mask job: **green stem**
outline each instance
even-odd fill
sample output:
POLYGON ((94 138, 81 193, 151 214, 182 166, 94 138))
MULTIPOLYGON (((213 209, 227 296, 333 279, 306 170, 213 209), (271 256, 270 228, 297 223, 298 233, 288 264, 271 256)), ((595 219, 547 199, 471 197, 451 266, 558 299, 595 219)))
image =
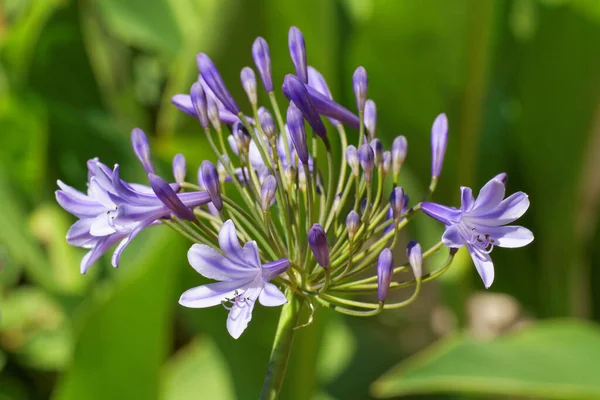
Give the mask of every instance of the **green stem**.
POLYGON ((261 400, 267 400, 277 399, 281 390, 292 347, 295 330, 302 307, 302 300, 290 290, 288 288, 286 295, 288 302, 283 306, 274 341, 267 372, 260 396, 261 400))

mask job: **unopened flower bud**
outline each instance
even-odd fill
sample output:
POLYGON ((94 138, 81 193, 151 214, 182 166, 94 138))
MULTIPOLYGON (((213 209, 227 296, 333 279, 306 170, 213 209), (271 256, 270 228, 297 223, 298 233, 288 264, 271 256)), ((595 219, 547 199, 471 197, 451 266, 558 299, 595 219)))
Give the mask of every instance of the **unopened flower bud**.
POLYGON ((308 233, 308 242, 318 264, 322 267, 328 269, 330 265, 329 250, 327 235, 321 225, 317 224, 314 224, 308 233))
POLYGON ((181 183, 185 181, 186 171, 186 162, 185 157, 181 154, 176 154, 173 159, 172 164, 173 174, 176 182, 181 183))
POLYGON ((445 114, 440 114, 435 120, 432 127, 431 136, 432 163, 431 168, 432 177, 436 178, 439 177, 442 167, 447 145, 448 135, 448 122, 445 114))
POLYGON ((264 133, 270 141, 277 138, 277 131, 274 120, 268 110, 263 107, 261 107, 258 112, 259 120, 260 125, 264 133))
POLYGON ((421 278, 422 274, 422 268, 423 256, 421 247, 419 243, 415 241, 410 241, 407 246, 407 256, 414 275, 417 279, 421 278))
POLYGON ((272 203, 276 193, 277 187, 277 183, 275 177, 269 174, 264 180, 261 187, 261 206, 263 211, 267 211, 272 203))
POLYGON ((201 125, 205 129, 209 127, 209 120, 207 106, 208 108, 206 95, 201 83, 196 81, 191 87, 190 91, 190 95, 191 101, 201 125))
POLYGON ((392 278, 393 268, 393 256, 391 250, 388 248, 386 248, 380 253, 377 266, 378 292, 378 300, 383 303, 386 299, 392 278))
POLYGON ((306 133, 304 125, 304 119, 300 110, 291 102, 287 111, 287 126, 298 157, 302 163, 307 164, 309 155, 306 138, 306 133))
POLYGON ((207 104, 207 110, 208 118, 211 124, 215 130, 220 131, 221 129, 220 114, 217 102, 212 96, 206 96, 207 104))
POLYGON ((270 168, 265 165, 260 165, 256 167, 256 171, 259 182, 262 185, 267 177, 271 175, 270 168))
POLYGON ((241 71, 241 83, 243 88, 246 93, 251 104, 254 106, 257 104, 257 86, 256 77, 254 71, 249 67, 244 67, 241 71))
POLYGON ((370 99, 365 102, 364 123, 370 138, 374 138, 376 134, 376 122, 377 114, 375 102, 370 99))
POLYGON ((326 128, 319 114, 313 104, 305 84, 296 76, 289 74, 284 77, 284 93, 289 100, 293 102, 296 107, 301 111, 303 116, 307 121, 317 136, 326 139, 326 128))
POLYGON ((246 154, 249 150, 251 138, 246 128, 242 123, 238 121, 233 126, 233 135, 237 145, 238 149, 241 150, 246 154))
POLYGON ((273 87, 271 69, 271 65, 270 52, 269 47, 267 43, 262 37, 258 37, 254 42, 252 48, 252 56, 262 81, 264 87, 267 92, 273 92, 273 87))
POLYGON ((405 204, 405 194, 403 188, 397 187, 392 190, 390 197, 390 205, 393 212, 393 217, 396 221, 403 212, 405 204))
POLYGON ((370 145, 364 143, 359 150, 359 154, 360 162, 364 172, 364 178, 367 183, 372 181, 372 174, 374 166, 374 159, 375 157, 374 152, 370 145))
POLYGON ((150 147, 148 139, 146 135, 142 130, 138 128, 133 128, 131 135, 131 141, 134 152, 136 156, 141 163, 146 173, 155 173, 154 166, 151 160, 151 156, 150 147))
POLYGON ((293 64, 297 75, 304 84, 308 84, 307 62, 304 37, 300 30, 296 27, 292 26, 289 31, 288 40, 289 49, 293 64))
POLYGON ((367 94, 368 82, 367 72, 364 67, 360 66, 354 71, 353 77, 353 88, 355 95, 357 104, 357 108, 360 114, 364 112, 367 94))
POLYGON ((164 204, 180 218, 188 220, 194 220, 195 216, 191 210, 184 205, 170 185, 161 178, 153 173, 148 173, 148 180, 153 191, 160 200, 164 204))
POLYGON ((357 149, 354 145, 349 145, 346 150, 345 154, 346 160, 352 171, 355 176, 358 176, 360 172, 359 168, 360 166, 360 161, 357 149))
POLYGON ((391 169, 392 161, 392 156, 390 151, 384 151, 383 154, 382 161, 382 165, 384 177, 388 174, 391 169))
POLYGON ((395 179, 396 179, 399 172, 406 157, 407 153, 407 139, 403 136, 399 136, 394 139, 392 146, 392 166, 393 172, 395 179))
POLYGON ((207 191, 210 196, 212 203, 217 210, 221 210, 223 206, 220 190, 220 183, 216 168, 210 161, 205 160, 201 164, 198 175, 199 184, 207 191))
POLYGON ((371 149, 372 148, 373 149, 375 166, 379 167, 382 163, 383 159, 383 146, 380 140, 376 138, 370 142, 371 149))
POLYGON ((346 224, 348 232, 349 239, 352 241, 358 230, 360 226, 360 217, 358 213, 353 210, 348 213, 346 220, 346 224))
POLYGON ((199 53, 197 57, 197 63, 198 69, 204 80, 218 99, 219 99, 227 110, 236 115, 239 114, 240 110, 237 104, 227 89, 216 67, 210 58, 205 53, 199 53))

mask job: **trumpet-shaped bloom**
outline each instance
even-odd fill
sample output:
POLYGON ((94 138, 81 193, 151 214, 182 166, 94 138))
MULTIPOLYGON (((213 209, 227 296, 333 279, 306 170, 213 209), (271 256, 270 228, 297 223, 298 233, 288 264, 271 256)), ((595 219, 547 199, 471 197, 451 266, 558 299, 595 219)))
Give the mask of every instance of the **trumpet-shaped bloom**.
POLYGON ((531 231, 521 226, 507 225, 519 218, 526 212, 530 203, 527 195, 522 192, 514 193, 505 199, 505 184, 495 176, 480 191, 478 197, 475 199, 470 188, 461 186, 461 208, 459 209, 434 203, 424 202, 421 207, 425 213, 447 225, 442 241, 447 247, 456 248, 466 246, 478 272, 483 281, 486 288, 490 287, 494 279, 494 267, 490 255, 494 246, 513 248, 525 246, 531 242, 534 237, 531 231))
POLYGON ((183 293, 179 301, 181 305, 192 308, 204 308, 222 304, 229 312, 227 323, 227 329, 231 336, 236 339, 243 333, 252 317, 252 312, 257 299, 263 306, 279 306, 287 302, 285 295, 273 284, 268 282, 288 269, 289 259, 281 259, 265 264, 261 263, 257 246, 255 241, 249 241, 242 247, 238 241, 236 229, 232 221, 228 220, 221 227, 218 238, 220 250, 223 254, 208 246, 201 244, 193 244, 188 253, 188 260, 192 267, 199 273, 207 278, 220 281, 190 289, 183 293))

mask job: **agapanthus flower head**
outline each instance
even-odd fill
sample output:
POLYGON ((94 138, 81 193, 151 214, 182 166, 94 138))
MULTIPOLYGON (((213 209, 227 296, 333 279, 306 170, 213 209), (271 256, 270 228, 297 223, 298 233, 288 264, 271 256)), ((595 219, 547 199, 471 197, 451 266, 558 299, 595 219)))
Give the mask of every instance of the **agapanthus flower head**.
POLYGON ((448 137, 448 121, 445 114, 440 114, 435 120, 432 127, 431 136, 432 163, 431 168, 432 177, 436 178, 440 175, 446 150, 448 137))
POLYGON ((236 339, 243 333, 251 319, 254 306, 257 300, 264 306, 272 307, 281 305, 287 302, 285 295, 273 284, 268 282, 285 272, 289 265, 289 259, 281 259, 265 264, 261 263, 258 246, 254 241, 247 242, 243 248, 239 242, 235 226, 232 221, 228 220, 222 226, 219 232, 218 241, 222 254, 211 247, 203 244, 193 244, 188 253, 188 260, 191 266, 199 273, 205 277, 219 282, 196 287, 188 290, 181 295, 180 304, 186 307, 197 308, 205 308, 222 304, 229 312, 227 323, 227 328, 231 336, 236 339))
POLYGON ((458 248, 466 246, 478 272, 482 279, 486 288, 490 287, 494 279, 494 267, 489 254, 495 246, 512 248, 525 246, 534 239, 532 232, 524 227, 511 225, 505 226, 519 218, 526 212, 530 203, 527 195, 521 191, 505 198, 505 186, 501 179, 493 178, 480 190, 478 197, 474 199, 471 188, 461 186, 461 205, 460 209, 434 203, 424 202, 421 207, 425 213, 442 222, 446 225, 446 230, 442 238, 444 244, 451 248, 458 248))
POLYGON ((254 71, 249 67, 244 67, 241 71, 240 77, 242 86, 248 97, 249 101, 252 105, 257 105, 257 86, 256 77, 254 71))
POLYGON ((226 109, 232 113, 237 115, 240 111, 239 107, 229 92, 216 67, 210 58, 205 53, 199 53, 197 56, 197 63, 198 69, 203 79, 219 101, 223 104, 226 109))
POLYGON ((252 56, 262 81, 264 87, 267 92, 272 92, 273 90, 270 53, 269 47, 266 41, 262 37, 258 37, 254 42, 252 48, 252 56))
POLYGON ((176 154, 173 159, 172 164, 173 174, 176 182, 181 183, 185 181, 186 173, 186 162, 185 157, 181 154, 176 154))
POLYGON ((385 302, 388 292, 392 277, 393 267, 393 256, 391 251, 389 248, 385 248, 380 253, 377 265, 378 293, 378 300, 381 302, 385 302))
POLYGON ((365 104, 364 119, 364 123, 367 130, 369 134, 370 138, 374 138, 376 134, 376 122, 377 116, 376 105, 374 101, 370 99, 368 99, 365 104))
POLYGON ((367 73, 364 67, 360 66, 354 71, 353 77, 353 88, 356 99, 358 112, 362 114, 365 110, 365 106, 367 97, 368 81, 367 73))
POLYGON ((302 33, 296 26, 292 26, 289 31, 288 41, 291 58, 297 75, 304 84, 308 83, 307 60, 306 56, 305 41, 302 33))

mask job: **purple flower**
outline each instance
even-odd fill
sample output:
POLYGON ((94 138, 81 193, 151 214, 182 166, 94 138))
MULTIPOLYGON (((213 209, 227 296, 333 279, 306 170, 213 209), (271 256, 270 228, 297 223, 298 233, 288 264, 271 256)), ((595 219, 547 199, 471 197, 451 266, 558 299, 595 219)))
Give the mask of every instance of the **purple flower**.
POLYGON ((301 162, 303 163, 307 163, 309 158, 304 121, 301 111, 291 102, 287 110, 286 123, 295 149, 301 162))
POLYGON ((267 92, 273 92, 273 87, 271 69, 271 65, 270 52, 269 47, 266 41, 262 37, 258 37, 254 42, 252 48, 252 56, 262 81, 264 87, 267 92))
POLYGON ((406 253, 412 270, 415 278, 420 278, 422 275, 422 268, 423 258, 422 249, 419 243, 413 240, 408 243, 407 246, 406 253))
MULTIPOLYGON (((207 107, 207 101, 205 92, 200 82, 195 82, 191 87, 189 97, 193 106, 193 110, 198 118, 202 127, 206 130, 209 126, 209 121, 207 107)), ((177 95, 172 97, 172 101, 177 107, 180 101, 187 105, 184 98, 177 98, 177 96, 186 96, 184 95, 177 95)))
MULTIPOLYGON (((173 211, 149 186, 130 184, 120 179, 118 164, 113 171, 96 159, 88 161, 88 187, 87 195, 59 181, 60 190, 56 190, 56 200, 67 211, 80 219, 67 232, 67 241, 70 245, 91 249, 81 261, 80 270, 82 274, 116 243, 120 242, 113 254, 112 265, 117 268, 122 252, 130 241, 145 228, 157 224, 159 219, 168 217, 173 211)), ((171 206, 176 207, 182 205, 187 209, 207 203, 210 199, 206 192, 193 192, 177 194, 167 185, 171 189, 164 199, 174 195, 177 199, 171 206)))
POLYGON ((511 248, 521 247, 530 243, 534 237, 531 231, 521 226, 504 226, 519 218, 526 212, 530 203, 527 195, 522 192, 515 193, 505 199, 505 186, 501 180, 494 177, 480 191, 478 197, 474 199, 471 188, 461 186, 461 208, 459 209, 438 204, 426 202, 422 204, 421 208, 425 213, 447 225, 442 241, 447 246, 453 248, 460 248, 465 244, 483 281, 486 288, 490 287, 494 279, 494 267, 489 254, 495 246, 511 248))
POLYGON ((359 154, 360 162, 364 172, 364 178, 366 182, 372 182, 372 174, 374 166, 375 157, 375 153, 370 145, 365 143, 361 146, 359 150, 359 154))
POLYGON ((329 268, 330 264, 330 259, 328 241, 327 236, 322 226, 318 224, 314 224, 308 233, 308 242, 318 264, 325 269, 329 268))
POLYGON ((329 97, 323 94, 316 89, 307 85, 307 89, 313 104, 319 114, 335 119, 355 129, 359 129, 360 125, 360 121, 358 117, 350 111, 334 101, 329 97))
POLYGON ((227 89, 216 67, 210 58, 205 53, 199 53, 197 56, 197 64, 199 72, 206 83, 215 95, 223 104, 226 109, 235 115, 239 114, 240 110, 237 104, 227 89))
POLYGON ((206 160, 202 162, 199 171, 199 177, 202 181, 202 187, 206 190, 210 197, 212 203, 218 211, 223 208, 223 203, 221 195, 220 187, 220 183, 217 171, 214 165, 209 161, 206 160))
POLYGON ((399 136, 394 139, 392 146, 392 167, 395 178, 396 178, 406 157, 407 153, 407 147, 408 147, 406 138, 403 136, 399 136))
POLYGON ((267 175, 264 180, 261 187, 261 206, 263 211, 268 210, 270 206, 273 202, 276 194, 277 186, 276 178, 271 175, 267 175))
POLYGON ((360 217, 359 215, 356 211, 352 210, 348 213, 346 220, 346 227, 347 225, 349 239, 352 241, 357 232, 360 227, 360 217))
POLYGON ((354 71, 353 77, 353 88, 355 95, 357 103, 357 108, 360 114, 364 112, 367 93, 368 84, 368 80, 367 73, 364 67, 360 66, 354 71))
POLYGON ((189 289, 180 296, 179 303, 185 307, 198 308, 204 308, 222 304, 229 312, 227 323, 227 329, 231 336, 236 339, 243 333, 252 317, 252 312, 257 299, 263 306, 279 306, 287 302, 286 297, 276 286, 268 282, 286 271, 289 265, 289 259, 281 259, 265 264, 261 263, 257 245, 255 241, 248 242, 242 247, 238 240, 236 230, 232 221, 228 220, 221 227, 218 238, 219 244, 222 254, 210 247, 202 244, 193 244, 188 253, 188 259, 192 267, 199 273, 207 278, 221 281, 189 289))
POLYGON ((436 178, 440 175, 446 150, 448 137, 448 122, 445 114, 440 114, 435 120, 432 127, 431 136, 432 163, 431 168, 432 177, 436 178))
POLYGON ((254 71, 249 67, 244 67, 241 71, 241 75, 240 77, 242 86, 247 95, 249 100, 252 105, 257 105, 257 92, 256 77, 254 71))
MULTIPOLYGON (((201 126, 206 127, 202 124, 206 123, 208 128, 209 115, 208 114, 208 104, 209 98, 216 110, 216 116, 223 124, 231 125, 241 120, 234 114, 222 107, 212 96, 205 92, 206 100, 206 115, 202 115, 199 117, 191 96, 186 94, 177 94, 172 97, 171 102, 180 110, 189 115, 200 119, 201 126), (207 120, 202 119, 206 117, 207 120)), ((246 117, 247 120, 251 123, 253 122, 252 118, 246 117)))
MULTIPOLYGON (((333 100, 331 92, 324 78, 320 72, 311 66, 308 66, 308 86, 313 88, 321 94, 327 97, 328 99, 333 100)), ((341 124, 338 120, 332 118, 328 118, 332 125, 337 126, 341 124)))
POLYGON ((297 27, 293 26, 289 29, 288 41, 291 58, 295 68, 296 74, 304 84, 308 83, 307 66, 305 45, 305 41, 303 36, 300 30, 297 27))
POLYGON ((391 250, 388 248, 384 248, 381 252, 379 256, 377 267, 378 289, 378 300, 383 303, 386 300, 390 284, 392 279, 393 265, 393 256, 391 250))
POLYGON ((173 159, 172 164, 173 174, 176 182, 181 183, 185 181, 186 171, 186 162, 185 157, 181 154, 176 154, 173 159))
POLYGON ((320 137, 324 139, 326 138, 326 129, 317 111, 312 102, 306 87, 298 77, 288 74, 284 79, 284 93, 289 100, 293 102, 295 106, 299 109, 315 133, 320 137))
POLYGON ((374 138, 376 133, 376 121, 377 115, 375 102, 370 99, 366 101, 364 115, 364 123, 367 130, 369 134, 370 138, 374 138))

